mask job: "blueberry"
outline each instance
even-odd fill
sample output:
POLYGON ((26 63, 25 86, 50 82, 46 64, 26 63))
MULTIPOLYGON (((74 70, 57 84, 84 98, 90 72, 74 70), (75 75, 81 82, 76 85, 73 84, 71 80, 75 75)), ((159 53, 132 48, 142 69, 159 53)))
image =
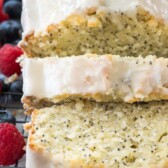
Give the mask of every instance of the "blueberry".
POLYGON ((22 2, 22 0, 4 0, 4 4, 5 3, 9 1, 17 1, 22 2))
POLYGON ((10 85, 10 89, 11 95, 13 99, 13 100, 20 101, 23 93, 22 90, 23 85, 23 81, 21 80, 17 80, 15 81, 10 85))
POLYGON ((3 46, 4 42, 4 37, 2 36, 0 36, 0 47, 3 46))
POLYGON ((16 120, 14 116, 13 114, 12 116, 12 113, 8 111, 4 111, 0 110, 0 123, 5 123, 6 122, 16 125, 16 120))
POLYGON ((1 39, 0 43, 11 43, 21 38, 21 34, 22 28, 21 30, 21 25, 18 21, 12 20, 8 20, 3 22, 0 24, 0 37, 1 35, 0 41, 1 39))
POLYGON ((22 7, 22 3, 18 1, 14 0, 10 0, 10 1, 5 2, 3 9, 4 9, 4 12, 8 14, 11 19, 20 19, 21 15, 22 7))
POLYGON ((20 41, 19 39, 14 41, 11 43, 11 44, 15 46, 16 44, 17 46, 20 41))
POLYGON ((10 87, 10 85, 9 84, 5 84, 4 79, 5 81, 5 76, 1 74, 0 75, 0 92, 8 92, 10 87))

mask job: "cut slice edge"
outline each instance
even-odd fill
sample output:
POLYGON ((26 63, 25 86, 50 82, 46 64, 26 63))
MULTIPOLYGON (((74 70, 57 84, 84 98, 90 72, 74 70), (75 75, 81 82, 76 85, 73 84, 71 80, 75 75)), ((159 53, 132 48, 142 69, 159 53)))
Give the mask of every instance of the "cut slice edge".
POLYGON ((44 158, 45 162, 44 166, 50 167, 55 166, 69 168, 75 168, 81 166, 85 168, 116 167, 118 166, 123 167, 139 168, 141 167, 152 168, 154 167, 167 168, 168 154, 168 116, 167 112, 168 108, 168 104, 166 101, 145 103, 128 104, 124 103, 98 103, 87 101, 81 101, 77 102, 73 102, 33 111, 31 124, 25 126, 29 131, 29 137, 27 159, 27 168, 34 166, 38 168, 43 168, 42 162, 35 158, 44 158), (39 163, 41 167, 38 167, 39 163))
POLYGON ((59 102, 68 101, 79 99, 84 99, 93 100, 97 102, 108 102, 112 101, 129 103, 145 101, 146 102, 156 100, 168 100, 168 59, 164 58, 156 58, 156 56, 148 56, 144 58, 140 56, 136 58, 134 57, 123 57, 115 55, 105 55, 88 54, 76 57, 75 56, 61 58, 57 57, 37 58, 25 58, 23 62, 23 73, 24 85, 23 87, 24 95, 22 100, 26 108, 49 106, 59 102))

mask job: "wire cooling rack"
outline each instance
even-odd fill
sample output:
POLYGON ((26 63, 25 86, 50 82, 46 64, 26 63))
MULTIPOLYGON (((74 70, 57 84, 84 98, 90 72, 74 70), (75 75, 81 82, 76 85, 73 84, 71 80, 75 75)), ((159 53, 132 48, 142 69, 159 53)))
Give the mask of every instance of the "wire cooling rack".
MULTIPOLYGON (((23 124, 30 121, 30 118, 24 114, 24 111, 22 105, 20 101, 14 101, 12 98, 12 96, 22 96, 21 93, 12 93, 6 92, 8 93, 0 93, 0 112, 9 111, 16 117, 16 126, 20 132, 21 132, 25 139, 26 142, 28 136, 26 132, 25 132, 23 128, 23 124)), ((23 156, 23 158, 15 163, 15 165, 9 166, 3 168, 12 168, 10 167, 17 168, 24 168, 25 166, 25 156, 23 156)), ((0 166, 0 168, 4 167, 2 166, 0 166)))

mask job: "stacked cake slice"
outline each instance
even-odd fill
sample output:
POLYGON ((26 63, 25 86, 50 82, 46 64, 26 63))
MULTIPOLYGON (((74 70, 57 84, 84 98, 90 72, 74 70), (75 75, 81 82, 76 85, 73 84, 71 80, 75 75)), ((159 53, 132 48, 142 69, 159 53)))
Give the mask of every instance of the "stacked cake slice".
POLYGON ((125 0, 121 1, 113 0, 46 0, 34 0, 32 6, 32 1, 28 0, 23 0, 23 15, 22 19, 24 28, 23 39, 20 45, 25 52, 25 56, 22 62, 23 70, 24 88, 23 86, 24 95, 22 99, 26 112, 32 116, 30 123, 25 125, 25 129, 29 131, 29 137, 27 147, 26 168, 168 168, 168 57, 168 19, 166 14, 168 13, 168 2, 161 0, 151 0, 147 1, 143 0, 125 0))
POLYGON ((86 54, 86 55, 75 57, 66 57, 62 58, 56 57, 39 58, 35 59, 31 58, 26 58, 23 63, 24 87, 24 96, 23 101, 28 108, 34 105, 39 105, 39 102, 43 103, 56 103, 62 101, 67 101, 79 98, 91 99, 98 102, 121 101, 129 103, 140 101, 161 100, 168 100, 168 59, 161 58, 157 58, 154 56, 148 56, 145 58, 140 57, 136 58, 132 57, 124 57, 108 55, 100 55, 86 54))

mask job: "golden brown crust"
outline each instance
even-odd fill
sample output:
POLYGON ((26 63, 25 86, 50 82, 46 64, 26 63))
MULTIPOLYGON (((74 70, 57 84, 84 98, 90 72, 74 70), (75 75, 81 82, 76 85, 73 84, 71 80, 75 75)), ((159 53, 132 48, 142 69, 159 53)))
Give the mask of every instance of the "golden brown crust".
MULTIPOLYGON (((114 99, 112 95, 108 94, 102 94, 99 93, 95 94, 82 94, 84 95, 76 94, 72 94, 74 95, 68 94, 63 94, 50 99, 45 98, 43 99, 39 99, 33 96, 29 96, 25 97, 22 98, 22 102, 24 103, 24 108, 28 111, 25 113, 30 114, 31 114, 34 108, 35 109, 39 109, 45 107, 50 107, 56 104, 59 104, 65 102, 70 102, 74 100, 80 100, 78 99, 89 100, 99 102, 110 102, 112 101, 117 102, 121 102, 125 101, 121 98, 116 98, 114 99)), ((139 98, 135 98, 135 97, 126 102, 127 103, 132 103, 130 104, 137 102, 146 102, 153 101, 168 100, 168 95, 165 95, 167 94, 161 92, 161 90, 157 89, 159 90, 155 90, 150 94, 143 99, 143 100, 139 98)), ((142 91, 138 92, 141 94, 142 93, 143 95, 143 91, 141 92, 142 91)))
POLYGON ((29 129, 29 139, 28 144, 31 150, 32 149, 34 151, 41 153, 42 152, 42 148, 40 148, 34 144, 34 142, 33 133, 34 135, 36 131, 34 123, 35 123, 36 118, 38 114, 38 110, 34 110, 33 113, 33 115, 31 117, 31 127, 28 127, 32 129, 29 129))
POLYGON ((168 168, 168 161, 167 159, 163 165, 163 168, 168 168))
POLYGON ((164 163, 162 165, 158 167, 157 165, 150 165, 149 168, 168 168, 168 159, 162 162, 164 163))
POLYGON ((31 123, 27 123, 23 125, 24 129, 24 130, 28 132, 31 128, 32 127, 31 123))

